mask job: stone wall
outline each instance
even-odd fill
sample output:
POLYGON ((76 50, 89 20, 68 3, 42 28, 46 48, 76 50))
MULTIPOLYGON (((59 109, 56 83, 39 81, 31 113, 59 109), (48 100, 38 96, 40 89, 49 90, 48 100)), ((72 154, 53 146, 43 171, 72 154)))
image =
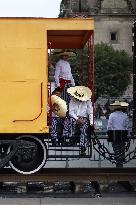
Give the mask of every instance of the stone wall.
POLYGON ((95 20, 95 44, 103 42, 111 45, 115 48, 113 49, 125 50, 130 54, 132 55, 132 31, 133 19, 125 17, 124 18, 120 17, 104 16, 100 16, 102 17, 96 17, 95 20), (116 37, 116 39, 112 41, 111 38, 112 33, 115 33, 116 37))

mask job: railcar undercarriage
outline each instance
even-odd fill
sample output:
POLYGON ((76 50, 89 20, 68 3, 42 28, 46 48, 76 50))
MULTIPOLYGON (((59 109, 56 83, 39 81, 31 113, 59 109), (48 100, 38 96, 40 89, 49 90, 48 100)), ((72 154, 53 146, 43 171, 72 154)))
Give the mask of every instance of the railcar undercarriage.
MULTIPOLYGON (((44 167, 47 161, 62 161, 73 160, 73 159, 77 160, 83 158, 87 158, 91 161, 98 161, 95 158, 94 151, 104 160, 108 160, 112 164, 116 164, 114 153, 107 147, 107 143, 105 146, 103 139, 107 141, 107 136, 100 136, 94 133, 93 132, 88 141, 86 151, 84 155, 81 154, 79 143, 79 135, 73 137, 73 140, 67 138, 66 141, 62 141, 62 138, 58 138, 58 142, 59 142, 57 146, 53 146, 51 139, 48 136, 43 140, 35 136, 29 135, 24 135, 20 136, 13 140, 0 140, 0 168, 7 166, 9 166, 15 171, 22 174, 31 174, 35 173, 44 167)), ((126 164, 132 160, 136 159, 136 148, 129 150, 129 147, 134 144, 135 136, 129 136, 125 146, 125 159, 123 163, 126 164)), ((122 154, 120 151, 120 155, 122 154)))

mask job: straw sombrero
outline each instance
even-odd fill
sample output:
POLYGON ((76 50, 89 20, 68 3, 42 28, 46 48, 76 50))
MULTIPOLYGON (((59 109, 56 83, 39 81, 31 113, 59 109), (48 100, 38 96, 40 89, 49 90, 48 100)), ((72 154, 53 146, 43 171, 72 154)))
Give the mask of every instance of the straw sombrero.
POLYGON ((110 108, 112 109, 123 108, 127 108, 129 104, 125 102, 115 101, 114 103, 110 104, 110 108))
POLYGON ((90 99, 92 94, 91 90, 87 87, 83 86, 77 86, 75 87, 71 87, 67 89, 67 92, 72 96, 77 99, 81 101, 86 101, 90 99))
POLYGON ((128 107, 129 104, 125 102, 119 102, 121 103, 121 107, 128 107))
POLYGON ((76 53, 73 52, 66 49, 56 49, 55 51, 55 55, 59 56, 57 57, 65 55, 70 56, 76 56, 76 53))
POLYGON ((52 105, 52 109, 53 113, 60 117, 65 117, 67 112, 67 105, 65 101, 59 97, 55 95, 52 95, 51 98, 52 105))

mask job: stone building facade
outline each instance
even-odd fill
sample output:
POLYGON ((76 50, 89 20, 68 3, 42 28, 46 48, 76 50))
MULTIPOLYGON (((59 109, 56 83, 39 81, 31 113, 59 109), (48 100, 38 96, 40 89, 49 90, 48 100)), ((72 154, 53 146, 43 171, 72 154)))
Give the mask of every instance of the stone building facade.
POLYGON ((132 29, 133 23, 136 18, 136 0, 63 0, 61 1, 60 10, 60 17, 85 17, 83 18, 89 17, 93 17, 95 20, 95 44, 98 43, 103 42, 109 44, 110 44, 116 49, 121 49, 125 50, 130 54, 132 54, 132 29))

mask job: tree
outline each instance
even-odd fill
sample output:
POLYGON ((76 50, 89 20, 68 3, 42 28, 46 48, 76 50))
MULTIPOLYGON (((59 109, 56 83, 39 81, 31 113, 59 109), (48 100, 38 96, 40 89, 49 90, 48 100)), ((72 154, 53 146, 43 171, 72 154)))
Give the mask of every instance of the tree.
POLYGON ((114 50, 114 48, 113 47, 103 43, 95 45, 95 58, 94 56, 95 62, 95 98, 105 95, 108 96, 113 96, 118 97, 116 96, 121 96, 126 89, 128 85, 129 85, 131 81, 132 65, 132 58, 123 50, 114 50))

